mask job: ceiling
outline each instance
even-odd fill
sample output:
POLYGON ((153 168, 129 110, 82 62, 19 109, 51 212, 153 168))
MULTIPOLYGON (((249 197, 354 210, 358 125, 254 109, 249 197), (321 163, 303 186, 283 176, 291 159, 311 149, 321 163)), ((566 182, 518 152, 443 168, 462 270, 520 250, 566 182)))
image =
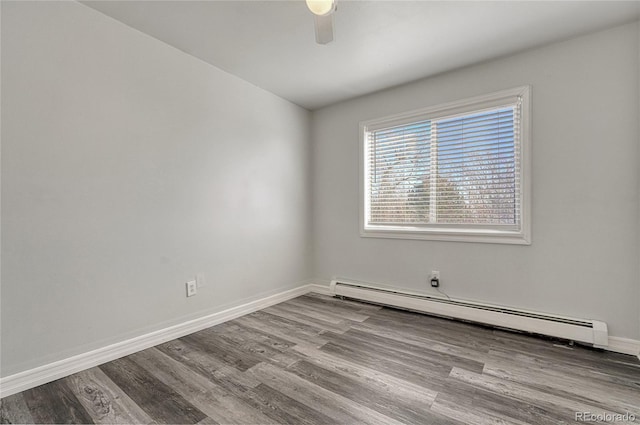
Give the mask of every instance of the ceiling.
POLYGON ((339 0, 334 22, 335 42, 325 45, 315 44, 313 18, 303 0, 275 1, 151 1, 84 1, 86 5, 303 107, 313 110, 339 101, 544 44, 635 20, 640 17, 640 1, 591 1, 371 1, 339 0))

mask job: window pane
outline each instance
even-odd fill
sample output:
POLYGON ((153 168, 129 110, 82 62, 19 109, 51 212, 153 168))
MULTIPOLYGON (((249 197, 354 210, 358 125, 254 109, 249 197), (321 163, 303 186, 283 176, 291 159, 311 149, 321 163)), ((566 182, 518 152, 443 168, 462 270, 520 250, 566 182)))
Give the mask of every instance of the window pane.
POLYGON ((519 221, 516 205, 518 183, 516 177, 514 139, 514 107, 509 107, 437 121, 437 168, 438 172, 436 197, 437 201, 437 223, 462 224, 516 225, 519 221))
POLYGON ((517 105, 453 117, 421 121, 377 130, 368 134, 369 204, 368 223, 382 225, 424 224, 487 225, 518 225, 520 221, 518 209, 519 185, 515 121, 517 105))
POLYGON ((385 224, 420 223, 428 223, 430 198, 429 187, 430 153, 431 137, 431 121, 422 121, 403 126, 377 131, 370 135, 369 175, 370 223, 385 224))

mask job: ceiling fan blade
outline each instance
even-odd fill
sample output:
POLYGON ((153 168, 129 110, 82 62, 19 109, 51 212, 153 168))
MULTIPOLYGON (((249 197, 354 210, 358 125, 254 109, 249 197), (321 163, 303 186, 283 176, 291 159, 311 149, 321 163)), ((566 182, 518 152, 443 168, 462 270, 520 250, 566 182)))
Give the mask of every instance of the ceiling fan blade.
POLYGON ((333 41, 333 15, 331 12, 329 15, 323 16, 314 15, 315 32, 316 40, 317 44, 326 44, 333 41))

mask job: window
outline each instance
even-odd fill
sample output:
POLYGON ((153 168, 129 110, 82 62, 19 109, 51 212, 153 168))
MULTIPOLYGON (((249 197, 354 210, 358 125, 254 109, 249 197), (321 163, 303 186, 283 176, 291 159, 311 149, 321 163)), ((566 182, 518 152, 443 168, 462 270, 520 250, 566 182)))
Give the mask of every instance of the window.
POLYGON ((361 123, 361 236, 524 244, 530 244, 529 204, 530 194, 529 87, 523 87, 462 101, 361 123))

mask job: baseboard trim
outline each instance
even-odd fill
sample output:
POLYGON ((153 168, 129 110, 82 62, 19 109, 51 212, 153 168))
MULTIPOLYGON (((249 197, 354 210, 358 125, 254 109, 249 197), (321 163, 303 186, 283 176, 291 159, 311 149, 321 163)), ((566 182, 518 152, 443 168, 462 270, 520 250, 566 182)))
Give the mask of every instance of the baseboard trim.
POLYGON ((331 295, 329 284, 313 283, 309 283, 308 285, 310 289, 310 292, 319 293, 317 294, 326 295, 331 295))
POLYGON ((640 341, 626 338, 618 337, 614 337, 610 336, 608 339, 608 346, 606 349, 610 351, 637 356, 640 360, 640 341))
POLYGON ((0 379, 0 398, 8 396, 41 385, 128 355, 239 317, 311 292, 316 292, 322 294, 329 294, 328 286, 315 283, 307 283, 301 286, 221 311, 175 325, 74 356, 5 377, 0 379))

